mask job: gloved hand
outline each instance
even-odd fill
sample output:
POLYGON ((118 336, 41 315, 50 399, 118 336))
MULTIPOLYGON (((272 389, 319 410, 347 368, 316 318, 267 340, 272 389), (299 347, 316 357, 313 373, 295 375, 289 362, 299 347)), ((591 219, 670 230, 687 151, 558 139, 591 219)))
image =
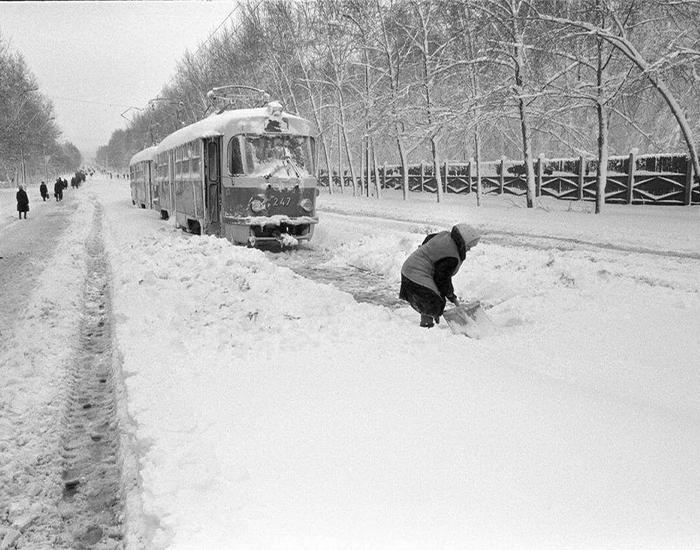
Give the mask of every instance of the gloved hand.
POLYGON ((451 302, 457 307, 459 307, 460 303, 458 299, 455 294, 452 294, 446 297, 450 302, 451 302))

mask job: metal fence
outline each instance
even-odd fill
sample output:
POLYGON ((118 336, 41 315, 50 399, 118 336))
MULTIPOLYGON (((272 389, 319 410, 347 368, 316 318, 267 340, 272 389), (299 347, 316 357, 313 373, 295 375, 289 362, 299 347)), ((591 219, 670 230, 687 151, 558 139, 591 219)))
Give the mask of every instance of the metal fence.
MULTIPOLYGON (((692 163, 687 155, 639 155, 631 153, 627 156, 609 157, 605 197, 606 203, 629 204, 693 205, 700 204, 700 179, 693 174, 692 163)), ((595 201, 598 159, 575 158, 547 159, 540 155, 534 163, 537 196, 549 196, 563 200, 595 201)), ((482 162, 479 169, 483 194, 514 195, 525 195, 527 189, 524 162, 502 159, 498 161, 482 162)), ((467 194, 477 191, 477 171, 475 161, 467 163, 446 162, 440 167, 443 189, 445 193, 467 194)), ((409 191, 414 192, 437 193, 436 179, 432 164, 423 163, 408 166, 409 191)), ((403 179, 401 166, 385 164, 373 172, 369 181, 370 189, 375 188, 378 178, 380 189, 401 189, 403 179)), ((352 187, 352 179, 347 172, 342 177, 344 188, 352 187)), ((338 174, 333 173, 333 187, 339 187, 341 179, 338 174)), ((328 186, 329 180, 327 173, 321 173, 321 185, 328 186)), ((366 190, 366 180, 357 182, 366 190)))

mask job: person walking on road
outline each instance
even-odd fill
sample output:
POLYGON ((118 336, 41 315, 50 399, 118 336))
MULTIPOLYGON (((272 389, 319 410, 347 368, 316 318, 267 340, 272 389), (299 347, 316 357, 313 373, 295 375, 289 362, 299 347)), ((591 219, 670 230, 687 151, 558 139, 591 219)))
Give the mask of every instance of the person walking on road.
POLYGON ((57 203, 58 202, 62 201, 63 195, 63 190, 64 188, 62 179, 58 177, 54 186, 54 195, 56 199, 57 203))
POLYGON ((461 223, 454 226, 451 230, 428 235, 420 246, 405 261, 401 270, 401 284, 399 297, 408 302, 414 310, 421 314, 420 327, 433 328, 435 322, 439 322, 439 317, 443 314, 447 300, 459 307, 459 302, 454 292, 452 277, 459 271, 468 251, 478 243, 481 236, 477 230, 467 224, 461 223))
POLYGON ((28 196, 25 190, 23 185, 20 185, 16 194, 17 206, 17 210, 19 215, 19 219, 22 219, 22 214, 24 214, 24 219, 26 219, 29 208, 29 201, 28 196))
POLYGON ((49 198, 48 189, 46 183, 42 180, 39 190, 40 188, 40 193, 43 200, 44 201, 45 201, 49 198))

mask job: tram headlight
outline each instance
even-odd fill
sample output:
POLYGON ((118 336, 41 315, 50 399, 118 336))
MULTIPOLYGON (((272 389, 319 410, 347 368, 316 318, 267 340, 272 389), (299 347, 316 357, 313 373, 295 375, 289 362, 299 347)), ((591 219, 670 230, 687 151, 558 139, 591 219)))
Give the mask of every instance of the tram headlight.
POLYGON ((264 201, 257 199, 253 199, 255 200, 251 201, 250 206, 251 211, 257 214, 265 210, 265 205, 264 201))
POLYGON ((306 198, 305 198, 300 201, 299 206, 304 210, 307 212, 312 212, 313 210, 313 203, 310 199, 306 198))

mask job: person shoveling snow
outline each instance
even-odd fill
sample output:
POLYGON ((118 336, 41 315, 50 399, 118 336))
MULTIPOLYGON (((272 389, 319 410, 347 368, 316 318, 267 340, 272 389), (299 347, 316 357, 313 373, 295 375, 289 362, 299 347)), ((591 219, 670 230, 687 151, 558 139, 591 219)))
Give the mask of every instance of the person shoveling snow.
POLYGON ((460 303, 454 292, 452 278, 459 270, 466 257, 466 253, 479 242, 481 235, 475 228, 463 223, 455 225, 450 231, 444 231, 428 235, 423 242, 405 261, 401 270, 401 284, 399 297, 408 302, 414 310, 421 314, 420 327, 431 328, 444 313, 447 299, 459 308, 460 303))

